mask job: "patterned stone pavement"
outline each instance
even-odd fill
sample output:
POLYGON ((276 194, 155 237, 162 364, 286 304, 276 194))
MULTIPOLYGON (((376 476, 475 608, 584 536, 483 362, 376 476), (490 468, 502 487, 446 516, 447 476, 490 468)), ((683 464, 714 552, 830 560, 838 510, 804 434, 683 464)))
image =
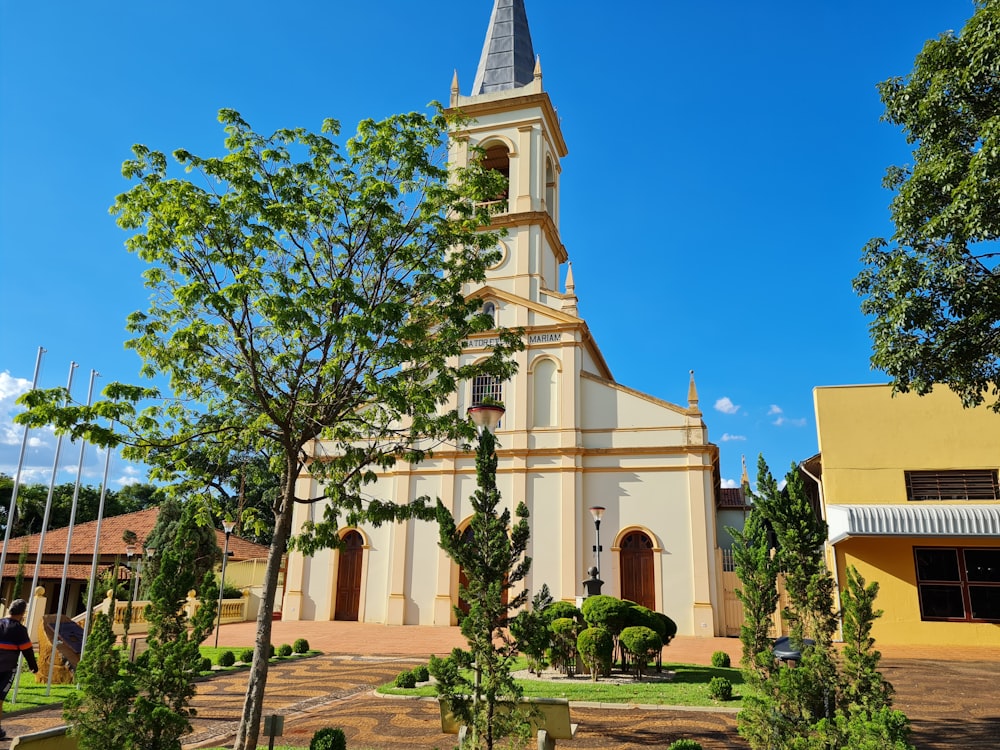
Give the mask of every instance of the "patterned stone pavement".
MULTIPOLYGON (((304 636, 326 656, 271 665, 264 712, 285 715, 285 733, 276 743, 306 748, 315 730, 331 725, 344 729, 351 750, 379 750, 391 748, 454 748, 456 738, 441 733, 436 701, 381 698, 372 694, 373 687, 391 680, 398 672, 424 662, 429 653, 445 654, 461 640, 457 629, 377 626, 354 623, 277 623, 272 641, 278 645, 304 636)), ((922 749, 1000 748, 1000 648, 950 650, 946 660, 939 651, 927 649, 884 649, 883 673, 897 688, 896 705, 910 716, 914 729, 913 744, 922 749)), ((747 747, 737 734, 735 713, 722 711, 598 707, 573 704, 571 714, 580 727, 576 739, 564 746, 585 750, 597 748, 621 748, 625 750, 667 746, 678 738, 694 738, 708 750, 747 747)), ((194 733, 186 738, 185 748, 225 746, 233 735, 246 692, 247 672, 225 673, 198 684, 194 733)), ((667 661, 707 663, 713 650, 725 650, 738 658, 739 642, 733 639, 676 639, 664 653, 667 661)), ((6 716, 3 726, 13 735, 62 724, 59 709, 6 716)), ((251 624, 223 627, 221 643, 244 644, 252 641, 251 624)))

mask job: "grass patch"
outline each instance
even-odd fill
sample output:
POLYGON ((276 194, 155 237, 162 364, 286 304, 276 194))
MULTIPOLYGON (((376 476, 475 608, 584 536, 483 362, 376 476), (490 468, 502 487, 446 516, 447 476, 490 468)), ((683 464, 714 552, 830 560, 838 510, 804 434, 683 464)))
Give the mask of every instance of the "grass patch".
MULTIPOLYGON (((603 679, 595 683, 588 678, 579 677, 571 679, 539 680, 517 680, 527 697, 563 698, 573 701, 714 707, 719 706, 740 707, 742 702, 739 688, 744 683, 739 669, 686 664, 664 664, 662 669, 676 673, 671 682, 659 682, 614 684, 603 679), (709 682, 714 677, 725 677, 734 685, 734 696, 732 701, 720 702, 709 697, 709 682)), ((428 697, 437 696, 437 691, 433 685, 426 685, 411 689, 396 688, 391 682, 379 687, 376 691, 382 694, 428 697)))
POLYGON ((65 697, 76 692, 76 683, 64 684, 52 684, 50 695, 46 695, 47 683, 47 672, 40 670, 39 674, 43 676, 44 681, 40 683, 36 682, 36 676, 28 671, 23 672, 19 681, 17 703, 11 702, 14 692, 12 688, 8 696, 8 700, 4 702, 3 709, 6 714, 62 703, 65 697))

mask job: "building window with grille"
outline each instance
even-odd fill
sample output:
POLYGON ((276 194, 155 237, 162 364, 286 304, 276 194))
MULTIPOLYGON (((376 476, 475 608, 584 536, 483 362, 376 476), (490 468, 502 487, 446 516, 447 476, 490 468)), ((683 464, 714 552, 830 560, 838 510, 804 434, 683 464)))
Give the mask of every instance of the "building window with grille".
POLYGON ((1000 500, 1000 486, 997 470, 942 470, 938 471, 904 471, 907 501, 940 501, 955 500, 978 501, 993 501, 1000 500))
MULTIPOLYGON (((477 377, 472 381, 471 405, 493 402, 503 404, 503 399, 502 384, 500 380, 492 376, 482 375, 477 377)), ((497 424, 498 430, 503 422, 497 424)))
POLYGON ((1000 548, 965 548, 925 547, 914 548, 916 573, 921 619, 927 621, 1000 622, 1000 548))

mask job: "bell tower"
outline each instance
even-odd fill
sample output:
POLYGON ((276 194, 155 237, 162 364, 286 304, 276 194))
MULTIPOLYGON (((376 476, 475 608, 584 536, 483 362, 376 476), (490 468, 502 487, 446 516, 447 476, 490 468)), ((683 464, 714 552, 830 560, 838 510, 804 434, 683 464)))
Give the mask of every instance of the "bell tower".
MULTIPOLYGON (((450 159, 455 166, 467 166, 472 149, 482 149, 487 167, 503 172, 509 181, 508 194, 498 201, 492 227, 505 229, 501 260, 488 272, 486 284, 493 289, 562 311, 565 300, 560 288, 560 267, 569 259, 559 235, 559 184, 562 158, 568 154, 554 106, 543 89, 541 61, 535 56, 523 0, 495 0, 471 96, 461 96, 457 72, 452 82, 450 110, 461 113, 469 121, 452 133, 450 159)), ((504 326, 530 326, 531 320, 502 320, 504 326)))

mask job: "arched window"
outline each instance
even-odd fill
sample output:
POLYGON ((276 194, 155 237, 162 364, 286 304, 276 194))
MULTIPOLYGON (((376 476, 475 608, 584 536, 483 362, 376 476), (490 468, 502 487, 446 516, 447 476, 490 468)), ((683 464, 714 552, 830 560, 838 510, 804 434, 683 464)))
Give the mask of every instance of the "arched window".
POLYGON ((532 374, 533 382, 533 426, 538 427, 552 427, 558 425, 558 393, 557 366, 553 360, 546 358, 538 362, 535 366, 532 374))
POLYGON ((484 169, 497 171, 508 180, 508 185, 501 193, 496 196, 496 201, 503 204, 501 208, 502 212, 506 212, 508 209, 507 203, 509 195, 510 163, 508 147, 504 144, 498 143, 487 145, 483 158, 483 165, 484 169))
POLYGON ((497 318, 496 317, 496 305, 491 301, 485 301, 482 306, 482 310, 483 314, 488 315, 493 321, 494 325, 496 325, 497 318))
POLYGON ((545 200, 546 210, 551 217, 555 220, 556 212, 556 179, 551 159, 547 157, 546 162, 546 173, 545 200))

